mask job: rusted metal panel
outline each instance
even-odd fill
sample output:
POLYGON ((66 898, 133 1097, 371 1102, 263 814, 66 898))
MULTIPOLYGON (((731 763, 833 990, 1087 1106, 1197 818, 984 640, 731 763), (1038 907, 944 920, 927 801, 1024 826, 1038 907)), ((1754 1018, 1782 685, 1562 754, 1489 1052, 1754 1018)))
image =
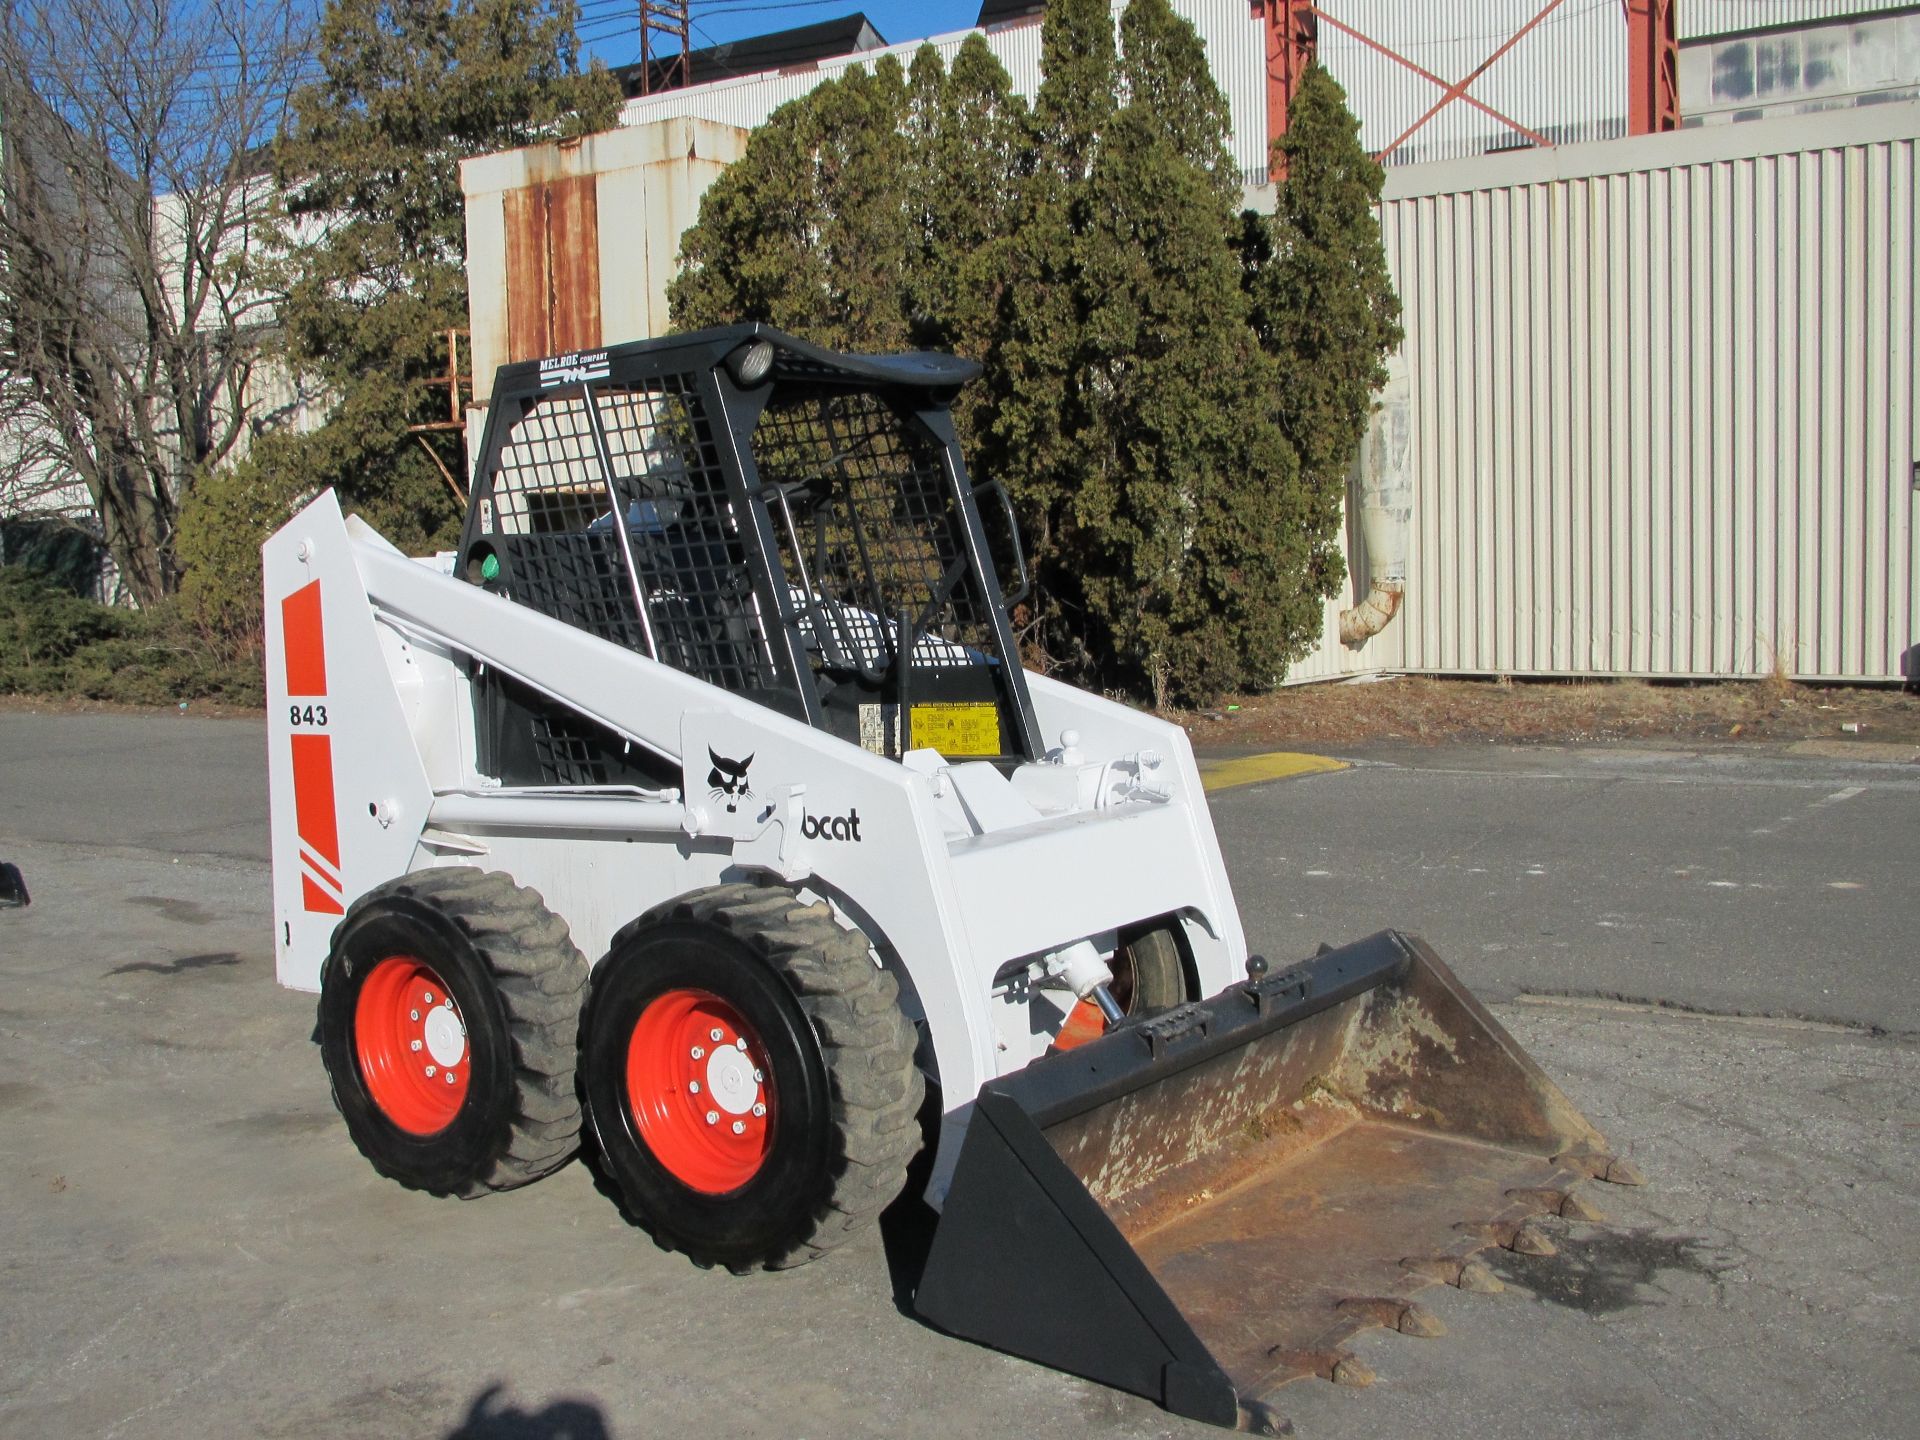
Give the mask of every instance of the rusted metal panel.
POLYGON ((551 286, 546 237, 545 212, 541 186, 508 192, 503 198, 506 243, 505 248, 506 350, 502 360, 508 363, 555 353, 550 342, 550 298, 551 286))
POLYGON ((594 176, 586 175, 549 180, 508 192, 503 198, 506 237, 507 360, 516 361, 596 346, 601 343, 598 219, 594 176))
POLYGON ((547 212, 547 252, 551 286, 550 353, 562 353, 595 347, 602 343, 600 258, 596 176, 582 175, 552 182, 545 187, 547 212))
POLYGON ((680 232, 695 214, 704 188, 744 151, 745 133, 731 126, 685 118, 601 133, 573 142, 528 147, 463 161, 473 368, 483 397, 495 368, 508 361, 663 334, 666 328, 665 290, 673 275, 680 232))

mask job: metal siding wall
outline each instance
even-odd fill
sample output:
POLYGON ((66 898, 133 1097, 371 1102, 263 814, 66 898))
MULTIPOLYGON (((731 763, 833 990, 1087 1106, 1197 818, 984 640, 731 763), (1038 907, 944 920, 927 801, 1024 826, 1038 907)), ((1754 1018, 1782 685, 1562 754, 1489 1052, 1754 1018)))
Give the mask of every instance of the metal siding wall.
POLYGON ((1809 22, 1865 14, 1910 4, 1913 0, 1678 0, 1678 28, 1681 41, 1749 29, 1809 22))
POLYGON ((1406 353, 1414 381, 1416 502, 1404 614, 1357 656, 1339 645, 1332 604, 1325 640, 1289 677, 1290 683, 1371 669, 1467 674, 1766 675, 1777 663, 1797 679, 1897 680, 1904 651, 1920 642, 1920 548, 1910 467, 1920 458, 1916 193, 1920 180, 1920 104, 1731 127, 1712 142, 1704 131, 1449 167, 1486 177, 1476 187, 1429 191, 1408 171, 1381 213, 1388 261, 1405 305, 1406 353))

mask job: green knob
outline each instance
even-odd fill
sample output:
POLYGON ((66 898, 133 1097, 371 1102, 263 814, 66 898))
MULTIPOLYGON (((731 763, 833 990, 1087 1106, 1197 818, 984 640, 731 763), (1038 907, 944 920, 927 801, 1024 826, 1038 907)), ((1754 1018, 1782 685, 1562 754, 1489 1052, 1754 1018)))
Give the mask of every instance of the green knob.
POLYGON ((496 580, 500 572, 500 565, 497 555, 489 554, 483 560, 481 566, 481 575, 484 581, 496 580))

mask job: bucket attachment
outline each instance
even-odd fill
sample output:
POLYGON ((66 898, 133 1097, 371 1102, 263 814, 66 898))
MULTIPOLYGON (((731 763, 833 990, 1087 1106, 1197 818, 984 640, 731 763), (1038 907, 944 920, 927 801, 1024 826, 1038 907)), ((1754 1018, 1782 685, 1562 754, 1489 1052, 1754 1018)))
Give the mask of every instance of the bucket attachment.
POLYGON ((1544 1213, 1599 1219, 1574 1188, 1588 1177, 1637 1184, 1638 1177, 1422 941, 1387 931, 1044 1059, 984 1087, 977 1100, 916 1300, 919 1313, 945 1331, 1145 1396, 1191 1419, 1272 1434, 1284 1429, 1272 1399, 1279 1386, 1311 1375, 1364 1385, 1372 1376, 1342 1345, 1374 1325, 1431 1336, 1441 1325, 1411 1297, 1433 1283, 1500 1289, 1477 1253, 1495 1245, 1550 1255, 1553 1243, 1530 1219, 1544 1213))

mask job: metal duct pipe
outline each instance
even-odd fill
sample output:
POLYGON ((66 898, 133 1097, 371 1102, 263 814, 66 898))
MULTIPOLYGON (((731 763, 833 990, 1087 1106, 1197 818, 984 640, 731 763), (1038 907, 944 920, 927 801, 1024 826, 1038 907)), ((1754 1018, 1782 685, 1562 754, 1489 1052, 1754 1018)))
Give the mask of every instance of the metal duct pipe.
POLYGON ((1364 599, 1339 615, 1341 641, 1356 650, 1388 625, 1400 609, 1405 593, 1413 487, 1411 465, 1411 386, 1407 364, 1397 352, 1386 359, 1387 381, 1381 392, 1356 458, 1348 516, 1356 509, 1372 587, 1364 599))

